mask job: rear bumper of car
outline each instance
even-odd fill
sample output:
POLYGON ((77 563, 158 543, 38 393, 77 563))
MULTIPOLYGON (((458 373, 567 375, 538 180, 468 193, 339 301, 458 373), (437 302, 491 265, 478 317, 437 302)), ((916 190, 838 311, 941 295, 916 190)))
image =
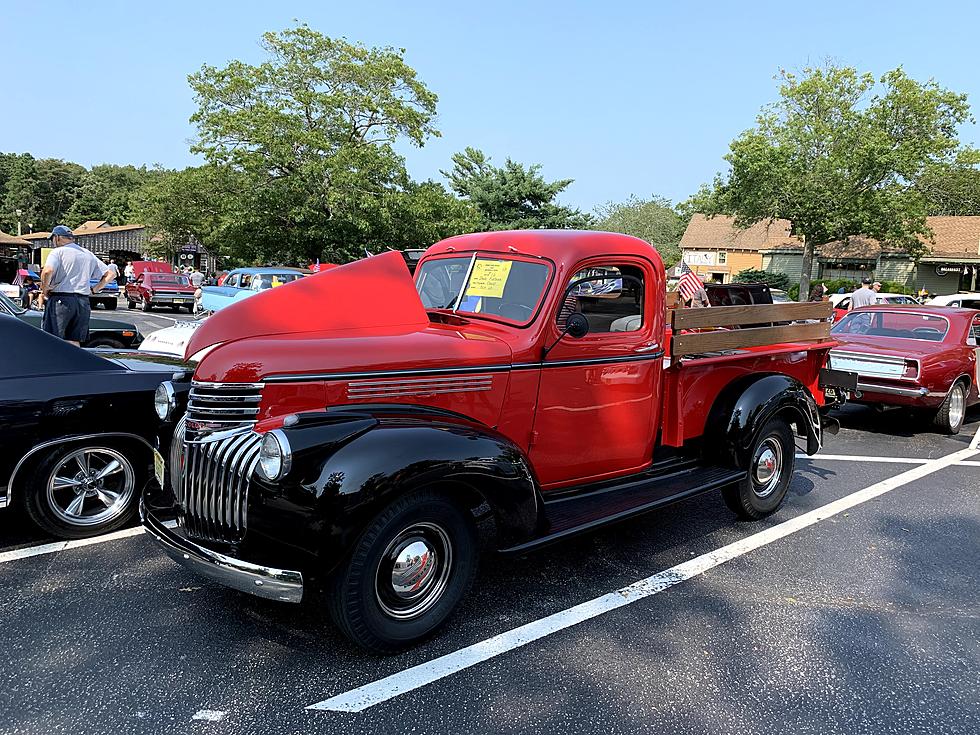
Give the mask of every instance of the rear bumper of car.
POLYGON ((141 502, 140 513, 144 528, 172 559, 202 576, 215 580, 225 586, 266 599, 298 603, 302 600, 304 585, 302 573, 298 571, 279 569, 251 563, 226 555, 196 544, 165 525, 158 519, 141 502))

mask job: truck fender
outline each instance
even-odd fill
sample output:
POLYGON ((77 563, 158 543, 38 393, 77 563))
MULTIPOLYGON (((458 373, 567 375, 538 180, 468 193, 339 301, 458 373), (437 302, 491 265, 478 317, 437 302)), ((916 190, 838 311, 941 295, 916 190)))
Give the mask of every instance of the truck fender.
MULTIPOLYGON (((282 429, 293 452, 291 469, 285 480, 270 484, 256 475, 268 508, 302 509, 307 518, 305 540, 293 535, 294 542, 332 566, 340 562, 370 520, 398 496, 418 490, 435 488, 459 498, 468 507, 491 512, 496 528, 496 541, 501 548, 531 539, 538 526, 541 501, 537 483, 527 457, 513 442, 486 426, 459 417, 417 412, 413 415, 389 416, 350 412, 303 419, 296 425, 282 429)), ((261 529, 250 525, 250 529, 271 537, 279 535, 274 529, 261 529)))
POLYGON ((795 378, 780 374, 763 374, 749 376, 733 381, 717 397, 709 413, 706 447, 719 447, 725 458, 737 466, 744 464, 758 434, 769 419, 782 413, 790 423, 795 425, 797 435, 807 437, 807 454, 815 454, 822 445, 822 426, 817 404, 807 388, 795 378))

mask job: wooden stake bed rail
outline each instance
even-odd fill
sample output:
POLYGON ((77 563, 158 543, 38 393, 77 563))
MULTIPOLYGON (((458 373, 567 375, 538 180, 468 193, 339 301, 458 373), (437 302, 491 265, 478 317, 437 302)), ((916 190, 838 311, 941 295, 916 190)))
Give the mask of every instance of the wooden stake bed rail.
POLYGON ((670 312, 672 331, 671 355, 675 358, 696 354, 790 342, 811 341, 823 341, 829 339, 830 327, 829 318, 833 310, 830 302, 812 302, 763 305, 676 309, 670 312), (726 327, 730 329, 695 333, 682 333, 682 330, 726 327), (773 325, 779 322, 792 322, 798 320, 821 320, 816 322, 773 325))

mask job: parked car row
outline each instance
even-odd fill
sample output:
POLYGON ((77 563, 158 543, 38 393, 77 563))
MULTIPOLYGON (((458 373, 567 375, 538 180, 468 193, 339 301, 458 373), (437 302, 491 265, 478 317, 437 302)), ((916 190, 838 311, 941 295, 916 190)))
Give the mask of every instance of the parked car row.
MULTIPOLYGON (((402 254, 386 253, 304 279, 302 270, 244 269, 232 272, 213 315, 144 342, 141 353, 79 349, 49 336, 16 314, 0 315, 2 336, 21 346, 15 361, 0 361, 0 444, 11 449, 0 457, 0 507, 21 502, 32 519, 53 535, 79 539, 129 522, 141 497, 143 526, 169 556, 208 579, 260 597, 295 603, 322 589, 328 614, 352 641, 379 652, 400 649, 431 633, 449 617, 474 579, 482 541, 502 554, 520 553, 699 493, 716 491, 739 517, 758 520, 775 512, 786 498, 798 445, 812 455, 837 427, 828 411, 845 400, 916 407, 949 434, 960 430, 967 407, 980 402, 980 312, 962 307, 881 305, 850 311, 830 329, 830 303, 776 305, 769 287, 738 284, 712 289, 714 309, 667 311, 664 268, 655 250, 635 238, 604 233, 530 231, 466 235, 438 243, 418 259, 414 282, 402 254), (746 305, 764 317, 738 330, 746 305)), ((159 294, 156 272, 142 274, 150 308, 159 294)))

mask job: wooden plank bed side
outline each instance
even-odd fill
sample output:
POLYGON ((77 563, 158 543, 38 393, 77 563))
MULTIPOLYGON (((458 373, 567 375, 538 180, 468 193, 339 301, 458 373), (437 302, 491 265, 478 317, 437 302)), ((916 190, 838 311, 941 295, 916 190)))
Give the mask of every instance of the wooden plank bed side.
MULTIPOLYGON (((827 322, 804 323, 770 327, 761 327, 733 330, 683 334, 674 334, 672 338, 671 356, 676 359, 688 355, 791 342, 811 341, 816 340, 820 341, 829 339, 831 325, 827 322)), ((697 311, 708 311, 708 309, 701 309, 697 311)))
POLYGON ((735 326, 810 319, 826 319, 833 313, 833 305, 829 302, 805 302, 803 303, 786 303, 766 305, 749 305, 703 308, 691 308, 677 309, 671 312, 671 326, 675 331, 707 327, 735 326))

